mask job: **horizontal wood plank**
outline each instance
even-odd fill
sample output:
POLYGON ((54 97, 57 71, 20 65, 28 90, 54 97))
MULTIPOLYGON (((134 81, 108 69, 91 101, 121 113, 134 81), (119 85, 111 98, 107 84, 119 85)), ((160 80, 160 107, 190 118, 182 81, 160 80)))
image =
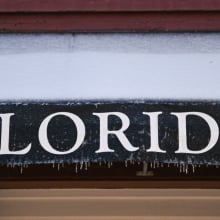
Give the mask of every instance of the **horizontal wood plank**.
POLYGON ((194 189, 198 188, 203 189, 220 189, 220 181, 207 181, 203 180, 197 181, 177 181, 173 180, 159 181, 148 180, 144 181, 136 181, 128 180, 124 181, 98 180, 100 181, 95 180, 79 181, 81 180, 75 181, 58 181, 60 180, 54 181, 50 180, 46 181, 36 181, 32 180, 26 181, 13 180, 9 181, 0 181, 0 189, 39 189, 43 188, 46 189, 57 188, 61 189, 68 188, 91 188, 95 189, 100 188, 106 189, 106 188, 110 189, 121 188, 168 188, 172 189, 173 188, 194 189))
POLYGON ((112 217, 117 219, 122 216, 125 220, 128 216, 131 218, 144 217, 148 219, 156 219, 162 217, 185 217, 220 217, 220 208, 219 210, 220 201, 219 190, 169 190, 165 189, 161 190, 154 189, 134 190, 130 189, 118 190, 108 190, 104 189, 94 190, 90 189, 84 190, 77 189, 67 190, 61 190, 55 189, 49 190, 35 190, 0 190, 0 219, 24 217, 40 217, 42 218, 56 216, 70 218, 70 217, 87 218, 98 217, 104 219, 107 217, 112 217))
POLYGON ((36 14, 32 13, 20 14, 0 14, 0 31, 3 32, 73 32, 112 32, 121 31, 119 32, 132 31, 140 32, 147 31, 154 31, 152 32, 164 31, 220 31, 220 12, 210 13, 212 12, 205 12, 203 13, 113 13, 54 13, 42 13, 36 14))
MULTIPOLYGON (((62 216, 62 220, 76 220, 74 219, 81 220, 185 220, 186 218, 185 216, 91 216, 71 216, 73 217, 67 216, 62 216)), ((53 216, 47 216, 35 217, 31 216, 25 217, 26 216, 18 217, 19 216, 13 217, 7 217, 3 216, 5 217, 0 217, 0 220, 59 220, 61 219, 60 215, 59 217, 53 216)), ((219 220, 219 216, 198 216, 200 217, 194 216, 188 216, 187 215, 187 220, 219 220)))
POLYGON ((87 11, 98 12, 114 12, 118 11, 122 12, 153 11, 215 11, 220 10, 220 0, 183 0, 185 1, 176 0, 128 0, 130 1, 120 0, 72 0, 16 0, 11 1, 5 0, 0 0, 0 12, 83 12, 87 11))

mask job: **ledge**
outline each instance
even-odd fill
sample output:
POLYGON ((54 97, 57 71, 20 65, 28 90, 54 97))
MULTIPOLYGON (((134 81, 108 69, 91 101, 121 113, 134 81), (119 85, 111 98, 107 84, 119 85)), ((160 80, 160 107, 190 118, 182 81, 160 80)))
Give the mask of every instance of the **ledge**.
POLYGON ((50 190, 0 190, 0 219, 19 219, 27 217, 31 219, 38 217, 41 219, 52 219, 53 216, 62 216, 62 219, 70 219, 74 217, 78 219, 144 219, 148 220, 153 219, 180 219, 184 217, 188 219, 217 219, 220 215, 220 211, 219 207, 220 203, 220 190, 181 190, 153 189, 137 190, 128 189, 118 190, 82 189, 60 190, 52 189, 50 190))

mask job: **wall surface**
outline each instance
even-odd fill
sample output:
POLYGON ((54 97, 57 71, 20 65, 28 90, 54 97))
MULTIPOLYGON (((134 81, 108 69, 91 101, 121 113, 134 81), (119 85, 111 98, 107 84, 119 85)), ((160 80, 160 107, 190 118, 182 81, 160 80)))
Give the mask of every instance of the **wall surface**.
POLYGON ((20 100, 27 99, 113 99, 127 98, 132 99, 211 99, 220 100, 220 89, 219 85, 220 79, 220 33, 197 33, 174 34, 176 33, 164 34, 160 33, 156 34, 72 34, 0 34, 0 99, 20 100))

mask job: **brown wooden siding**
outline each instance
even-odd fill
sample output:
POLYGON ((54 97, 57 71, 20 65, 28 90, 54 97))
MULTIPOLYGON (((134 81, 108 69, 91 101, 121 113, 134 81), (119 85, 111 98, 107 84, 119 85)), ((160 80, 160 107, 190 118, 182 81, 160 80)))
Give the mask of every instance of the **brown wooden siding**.
POLYGON ((127 1, 123 0, 61 0, 15 0, 11 1, 5 0, 0 0, 0 12, 87 12, 132 12, 167 11, 220 11, 220 0, 146 0, 131 0, 127 1))
POLYGON ((62 1, 56 0, 16 0, 12 1, 4 0, 0 0, 0 31, 3 32, 87 32, 111 32, 138 31, 142 32, 147 31, 208 31, 220 31, 220 0, 186 0, 182 1, 176 0, 132 0, 128 1, 120 0, 66 0, 62 1))
POLYGON ((85 219, 89 220, 100 219, 105 220, 109 219, 120 220, 124 219, 131 220, 176 220, 190 219, 197 220, 215 220, 219 219, 220 213, 220 190, 201 190, 197 189, 191 190, 171 189, 144 189, 146 190, 132 189, 107 190, 99 189, 80 189, 62 190, 52 189, 50 190, 0 190, 0 220, 15 219, 43 219, 47 220, 52 219, 85 219))

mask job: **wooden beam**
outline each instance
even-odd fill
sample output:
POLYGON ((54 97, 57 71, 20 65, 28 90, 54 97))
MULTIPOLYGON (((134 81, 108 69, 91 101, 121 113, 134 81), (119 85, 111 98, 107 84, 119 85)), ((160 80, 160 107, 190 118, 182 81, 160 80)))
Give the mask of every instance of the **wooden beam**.
POLYGON ((46 180, 42 181, 38 180, 39 181, 29 180, 13 180, 9 181, 0 181, 0 189, 38 189, 42 188, 46 189, 51 188, 57 188, 61 189, 68 188, 89 188, 93 189, 98 188, 106 188, 110 189, 123 188, 164 188, 171 189, 173 188, 192 189, 200 188, 205 189, 220 189, 220 181, 196 180, 183 181, 173 180, 146 180, 144 181, 126 180, 87 180, 82 181, 78 180, 46 180))
POLYGON ((61 220, 64 217, 75 217, 75 219, 80 219, 88 217, 92 218, 105 219, 108 217, 113 217, 110 219, 122 219, 118 217, 123 217, 123 219, 141 219, 138 217, 145 217, 145 219, 163 219, 167 220, 171 217, 182 217, 194 219, 205 219, 201 217, 220 217, 220 201, 219 190, 186 190, 176 189, 171 190, 165 189, 161 190, 153 189, 136 190, 130 189, 111 190, 101 189, 94 190, 90 189, 79 190, 81 189, 63 190, 52 189, 50 190, 18 190, 6 191, 0 190, 0 219, 6 219, 13 216, 15 219, 27 217, 30 219, 32 217, 38 217, 41 219, 45 219, 45 217, 60 217, 61 220))
POLYGON ((180 13, 175 12, 171 13, 167 13, 162 13, 92 13, 30 13, 0 14, 0 32, 98 32, 133 31, 140 32, 149 31, 154 32, 163 31, 167 32, 178 31, 220 31, 220 12, 216 12, 180 13))
POLYGON ((220 0, 158 0, 131 0, 127 1, 123 0, 76 0, 20 0, 12 0, 14 1, 6 0, 0 0, 0 12, 120 12, 138 12, 155 11, 220 11, 220 0))

